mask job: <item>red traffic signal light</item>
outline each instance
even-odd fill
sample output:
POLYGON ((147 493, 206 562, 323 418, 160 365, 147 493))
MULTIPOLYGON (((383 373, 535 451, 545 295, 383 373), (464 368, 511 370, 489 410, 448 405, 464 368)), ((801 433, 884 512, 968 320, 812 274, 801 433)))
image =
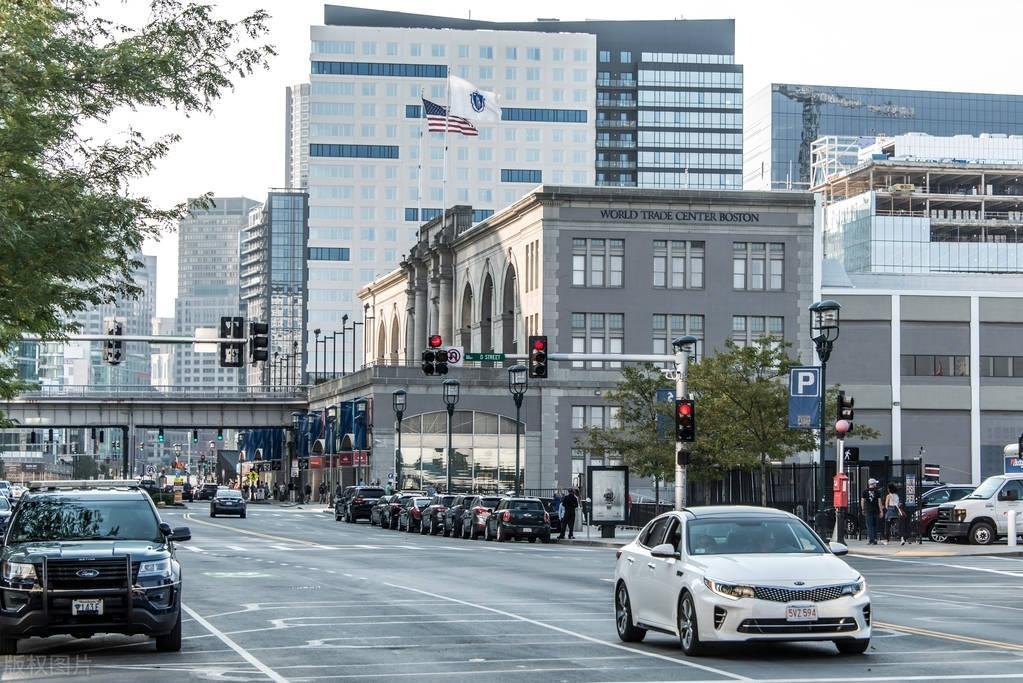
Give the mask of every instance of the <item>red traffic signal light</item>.
POLYGON ((546 378, 548 374, 547 341, 547 336, 530 336, 528 340, 528 375, 532 378, 546 378))
POLYGON ((546 350, 546 338, 542 337, 535 337, 532 341, 532 346, 533 350, 540 351, 546 350))
POLYGON ((429 348, 440 348, 443 344, 441 335, 431 335, 428 340, 428 344, 429 348))
POLYGON ((695 441, 695 402, 691 399, 677 399, 675 402, 675 413, 676 441, 681 442, 690 442, 695 441))
POLYGON ((693 407, 691 403, 687 401, 683 401, 678 403, 678 412, 680 417, 687 417, 692 415, 693 411, 693 407))

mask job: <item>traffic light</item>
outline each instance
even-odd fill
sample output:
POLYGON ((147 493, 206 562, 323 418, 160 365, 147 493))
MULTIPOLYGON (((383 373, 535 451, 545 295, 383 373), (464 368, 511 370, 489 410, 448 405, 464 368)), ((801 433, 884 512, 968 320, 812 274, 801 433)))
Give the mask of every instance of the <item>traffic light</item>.
POLYGON ((100 444, 104 443, 104 431, 105 430, 101 429, 98 434, 98 441, 100 444))
POLYGON ((439 335, 431 335, 428 339, 428 348, 423 351, 421 355, 422 364, 421 366, 425 375, 443 375, 448 373, 447 359, 447 351, 442 348, 442 337, 439 335))
POLYGON ((90 431, 90 436, 92 441, 95 442, 97 438, 97 433, 95 428, 91 428, 90 431))
POLYGON ((48 442, 53 444, 54 440, 54 431, 52 428, 48 430, 48 442))
POLYGON ((249 354, 251 363, 263 362, 268 360, 269 334, 269 327, 267 323, 257 322, 249 322, 249 354))
POLYGON ((161 442, 161 444, 165 442, 165 438, 164 429, 161 427, 160 429, 159 427, 157 439, 160 444, 161 442))
POLYGON ((192 442, 194 443, 198 443, 198 432, 195 428, 192 431, 192 442))
POLYGON ((837 401, 837 407, 838 419, 848 421, 849 427, 846 433, 852 433, 854 425, 854 397, 846 395, 844 391, 839 391, 837 401))
POLYGON ((223 441, 224 439, 223 429, 222 428, 218 428, 216 436, 217 441, 223 441))
POLYGON ((539 336, 530 336, 528 339, 528 373, 530 378, 548 378, 548 355, 547 336, 541 335, 539 336))
MULTIPOLYGON (((243 349, 241 342, 222 342, 218 344, 219 358, 220 367, 238 368, 244 365, 242 355, 243 349)), ((242 340, 244 336, 244 318, 239 316, 221 316, 220 321, 220 326, 219 337, 242 340)))
POLYGON ((695 420, 695 402, 691 399, 677 399, 675 402, 675 411, 676 441, 685 442, 691 442, 695 440, 696 429, 695 420))
MULTIPOLYGON (((119 340, 107 340, 104 347, 103 362, 110 365, 117 365, 121 363, 123 358, 123 342, 119 340)), ((106 335, 111 336, 123 336, 124 332, 124 321, 113 317, 106 317, 104 320, 104 330, 106 335)))
POLYGON ((36 432, 32 430, 29 434, 29 443, 31 444, 35 444, 36 442, 36 432))

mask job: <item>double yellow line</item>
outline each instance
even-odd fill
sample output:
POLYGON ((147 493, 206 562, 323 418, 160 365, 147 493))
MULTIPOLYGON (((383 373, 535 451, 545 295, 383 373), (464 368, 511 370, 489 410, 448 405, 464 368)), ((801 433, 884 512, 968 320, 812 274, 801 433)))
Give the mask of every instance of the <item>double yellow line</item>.
POLYGON ((872 625, 876 627, 913 635, 943 639, 963 643, 1006 650, 1016 652, 1023 652, 1023 645, 966 636, 931 630, 917 627, 900 625, 874 621, 872 625))

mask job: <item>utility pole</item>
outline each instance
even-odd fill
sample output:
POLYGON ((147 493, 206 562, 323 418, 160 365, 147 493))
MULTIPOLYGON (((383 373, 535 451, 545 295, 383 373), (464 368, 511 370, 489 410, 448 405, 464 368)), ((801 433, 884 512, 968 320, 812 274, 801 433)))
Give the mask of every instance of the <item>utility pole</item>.
MULTIPOLYGON (((676 391, 675 399, 680 400, 688 397, 687 383, 689 352, 691 347, 698 341, 694 336, 684 336, 672 340, 674 352, 676 391)), ((675 509, 680 510, 684 508, 686 503, 687 483, 687 466, 688 458, 685 452, 686 444, 676 436, 675 461, 675 509)))

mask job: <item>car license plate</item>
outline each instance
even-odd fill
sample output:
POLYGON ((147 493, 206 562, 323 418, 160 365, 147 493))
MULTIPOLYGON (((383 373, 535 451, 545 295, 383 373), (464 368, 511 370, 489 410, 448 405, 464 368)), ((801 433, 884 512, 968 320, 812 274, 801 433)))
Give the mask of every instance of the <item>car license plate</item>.
POLYGON ((815 621, 818 619, 816 605, 786 605, 786 621, 792 622, 811 621, 815 621))
POLYGON ((524 533, 532 533, 532 529, 530 528, 523 528, 522 531, 524 533))
POLYGON ((103 615, 103 600, 99 599, 83 599, 72 601, 72 616, 85 615, 103 615))

